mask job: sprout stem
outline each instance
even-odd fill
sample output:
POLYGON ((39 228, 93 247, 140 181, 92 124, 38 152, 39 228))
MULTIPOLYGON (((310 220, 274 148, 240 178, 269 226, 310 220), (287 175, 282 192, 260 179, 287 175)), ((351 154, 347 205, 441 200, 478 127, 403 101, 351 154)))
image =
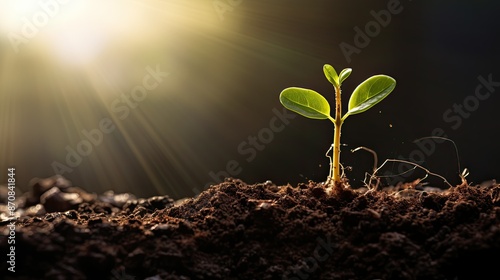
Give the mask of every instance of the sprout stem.
POLYGON ((340 184, 340 145, 341 127, 343 122, 342 117, 341 89, 339 85, 335 87, 335 98, 336 102, 335 119, 334 124, 333 159, 331 166, 331 171, 333 174, 333 180, 335 185, 340 184))

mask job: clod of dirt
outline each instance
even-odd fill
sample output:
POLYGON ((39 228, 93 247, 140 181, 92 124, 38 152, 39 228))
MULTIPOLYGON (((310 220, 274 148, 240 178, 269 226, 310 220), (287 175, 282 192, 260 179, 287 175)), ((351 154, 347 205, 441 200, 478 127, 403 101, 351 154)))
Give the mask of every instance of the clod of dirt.
POLYGON ((329 195, 322 184, 311 182, 295 186, 277 186, 271 183, 248 185, 238 179, 230 179, 203 192, 197 197, 175 202, 167 196, 136 199, 134 195, 109 192, 99 195, 89 193, 74 187, 62 176, 36 180, 29 193, 19 197, 15 237, 16 273, 9 272, 5 257, 11 245, 7 241, 8 227, 6 199, 2 194, 4 190, 0 186, 0 233, 0 251, 4 259, 0 263, 0 278, 5 279, 467 279, 495 279, 497 261, 500 257, 500 186, 496 183, 475 186, 463 185, 446 190, 427 188, 418 189, 405 185, 368 192, 342 189, 341 194, 329 195))

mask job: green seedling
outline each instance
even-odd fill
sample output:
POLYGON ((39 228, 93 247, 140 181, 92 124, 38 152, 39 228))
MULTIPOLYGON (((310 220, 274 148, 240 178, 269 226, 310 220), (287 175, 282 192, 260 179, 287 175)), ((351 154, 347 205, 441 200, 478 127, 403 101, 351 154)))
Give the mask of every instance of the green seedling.
POLYGON ((330 105, 326 99, 320 94, 313 90, 296 87, 285 88, 280 95, 280 101, 284 107, 308 118, 315 119, 329 119, 334 125, 333 154, 333 158, 330 157, 330 172, 326 183, 331 186, 340 185, 341 180, 340 171, 340 142, 341 128, 343 123, 348 116, 358 114, 366 111, 389 95, 394 89, 396 85, 396 81, 392 77, 385 75, 376 75, 369 78, 357 86, 350 98, 348 106, 348 111, 342 117, 341 90, 341 84, 348 78, 352 71, 349 67, 341 71, 339 75, 331 65, 326 64, 323 68, 324 73, 327 79, 333 86, 335 90, 335 119, 330 114, 330 105))

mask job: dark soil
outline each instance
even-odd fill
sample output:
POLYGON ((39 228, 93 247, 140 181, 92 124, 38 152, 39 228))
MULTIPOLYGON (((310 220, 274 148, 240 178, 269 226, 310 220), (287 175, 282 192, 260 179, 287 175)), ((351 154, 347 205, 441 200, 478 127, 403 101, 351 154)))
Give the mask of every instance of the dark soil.
MULTIPOLYGON (((238 179, 230 179, 201 193, 198 197, 175 202, 167 196, 137 199, 131 194, 115 194, 110 192, 100 195, 88 193, 60 177, 34 180, 31 191, 19 197, 15 235, 15 273, 8 271, 7 255, 10 249, 6 235, 9 234, 6 205, 0 205, 0 250, 1 254, 0 279, 468 279, 499 279, 498 273, 500 261, 500 186, 494 182, 477 186, 461 185, 445 191, 418 186, 406 185, 370 192, 345 188, 329 196, 321 184, 311 182, 294 186, 277 186, 271 183, 248 185, 238 179)), ((5 188, 0 193, 0 202, 5 203, 5 188)))

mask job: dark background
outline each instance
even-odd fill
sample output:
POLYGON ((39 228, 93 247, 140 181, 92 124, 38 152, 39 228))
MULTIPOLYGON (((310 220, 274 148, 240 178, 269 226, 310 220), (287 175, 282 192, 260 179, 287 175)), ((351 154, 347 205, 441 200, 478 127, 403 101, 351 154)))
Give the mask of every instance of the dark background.
MULTIPOLYGON (((354 45, 355 26, 365 30, 365 25, 374 20, 370 12, 385 9, 390 1, 342 1, 244 0, 231 11, 224 13, 224 20, 220 21, 211 1, 197 1, 202 8, 191 6, 183 8, 186 17, 196 19, 198 9, 202 9, 218 23, 215 32, 207 27, 198 29, 175 25, 175 40, 165 39, 169 43, 149 47, 161 55, 150 61, 151 66, 164 61, 173 75, 161 90, 170 97, 141 104, 141 117, 151 120, 148 127, 143 125, 136 116, 126 120, 135 148, 121 133, 114 133, 72 172, 64 175, 76 184, 96 193, 111 189, 120 192, 131 192, 142 197, 166 193, 176 198, 195 195, 215 180, 208 174, 224 171, 229 161, 236 161, 242 170, 235 176, 249 183, 272 181, 277 184, 295 184, 309 180, 324 181, 328 173, 328 160, 324 155, 332 142, 333 126, 329 121, 312 120, 297 116, 260 151, 252 161, 238 151, 238 146, 267 127, 275 114, 272 109, 283 110, 277 96, 284 88, 292 86, 311 88, 321 93, 333 104, 333 89, 323 75, 322 68, 325 63, 332 64, 338 71, 349 66, 354 71, 343 86, 344 109, 353 88, 371 75, 382 73, 395 77, 398 86, 389 97, 365 113, 349 117, 342 129, 342 164, 353 168, 346 173, 353 186, 362 186, 364 173, 371 170, 374 161, 369 153, 361 151, 351 154, 349 150, 363 145, 378 152, 379 162, 392 158, 403 158, 411 161, 410 154, 420 148, 412 141, 430 135, 438 127, 456 144, 461 158, 457 159, 453 145, 449 142, 435 144, 435 152, 426 156, 419 164, 445 177, 453 184, 460 183, 458 166, 470 169, 469 182, 477 183, 500 177, 500 149, 497 144, 500 127, 497 108, 500 101, 500 87, 487 99, 478 103, 478 107, 454 130, 455 121, 447 121, 442 115, 456 104, 473 99, 479 76, 499 81, 500 26, 497 21, 500 5, 495 1, 399 1, 403 10, 391 19, 359 54, 353 54, 349 63, 338 46, 343 42, 354 45), (164 147, 159 147, 151 135, 155 130, 164 147), (96 157, 105 157, 106 161, 96 161, 96 157)), ((51 162, 64 157, 64 144, 54 148, 59 154, 54 155, 43 140, 48 131, 38 131, 35 136, 28 133, 22 141, 15 140, 11 131, 2 131, 2 168, 15 165, 19 187, 25 190, 31 177, 45 177, 53 175, 51 162)), ((37 121, 18 124, 35 131, 40 115, 34 114, 37 121)), ((398 173, 398 164, 388 164, 382 172, 398 173)), ((423 174, 418 173, 390 180, 414 180, 423 174)), ((93 106, 101 118, 105 116, 96 100, 93 106)), ((444 187, 443 181, 430 178, 432 185, 444 187)), ((78 137, 70 142, 60 142, 76 145, 78 137)), ((2 182, 6 181, 6 172, 2 172, 2 182)), ((19 103, 16 108, 29 108, 19 103)))

